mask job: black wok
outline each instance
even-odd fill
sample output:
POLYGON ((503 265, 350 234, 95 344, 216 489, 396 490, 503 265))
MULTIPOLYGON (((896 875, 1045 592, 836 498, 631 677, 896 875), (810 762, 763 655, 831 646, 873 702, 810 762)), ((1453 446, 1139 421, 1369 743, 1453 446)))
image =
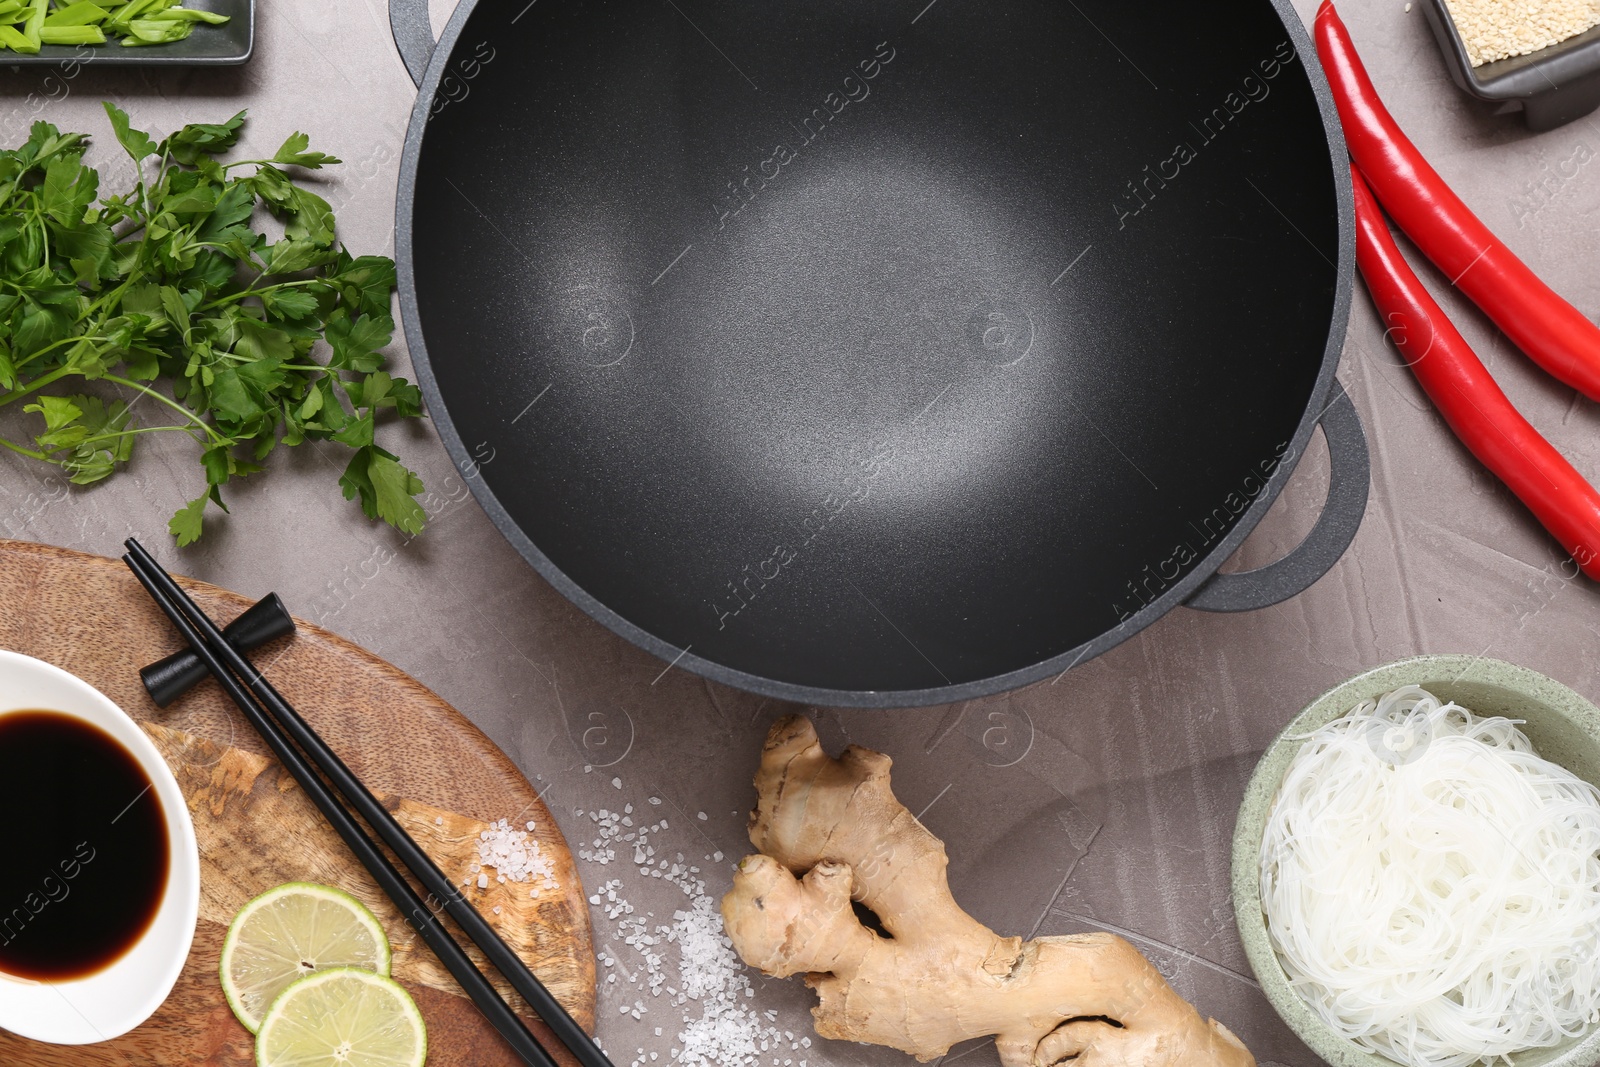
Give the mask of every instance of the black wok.
POLYGON ((429 408, 449 451, 499 528, 546 579, 602 623, 678 667, 764 694, 828 705, 898 706, 963 700, 1051 676, 1118 643, 1179 604, 1213 611, 1258 608, 1299 593, 1332 566, 1353 537, 1367 498, 1367 456, 1360 424, 1333 375, 1346 327, 1354 253, 1344 145, 1315 55, 1288 0, 1128 3, 1124 0, 465 0, 432 53, 423 1, 395 0, 396 40, 421 89, 404 153, 397 222, 403 322, 429 408), (1330 500, 1314 532, 1288 559, 1246 575, 1215 574, 1276 497, 1320 421, 1334 457, 1330 500))

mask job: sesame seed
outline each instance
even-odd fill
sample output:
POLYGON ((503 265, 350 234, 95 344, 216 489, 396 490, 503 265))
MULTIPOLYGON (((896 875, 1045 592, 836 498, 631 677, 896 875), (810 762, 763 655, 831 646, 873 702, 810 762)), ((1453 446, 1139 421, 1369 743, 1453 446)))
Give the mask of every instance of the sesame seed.
POLYGON ((1447 0, 1447 6, 1474 67, 1510 57, 1530 54, 1579 34, 1600 23, 1600 0, 1447 0))

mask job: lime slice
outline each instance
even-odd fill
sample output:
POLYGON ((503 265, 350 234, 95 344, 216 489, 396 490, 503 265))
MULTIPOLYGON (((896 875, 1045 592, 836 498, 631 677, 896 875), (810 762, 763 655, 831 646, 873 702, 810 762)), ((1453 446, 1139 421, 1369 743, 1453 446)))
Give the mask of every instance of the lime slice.
POLYGON ((349 894, 331 887, 310 883, 289 883, 265 892, 248 903, 235 917, 221 951, 220 976, 226 999, 239 1021, 253 1033, 257 1032, 269 1006, 290 984, 317 971, 342 967, 358 967, 386 976, 390 967, 390 947, 381 925, 371 911, 349 894))
POLYGON ((271 1004, 258 1031, 256 1047, 257 1067, 423 1067, 427 1053, 426 1030, 421 1014, 411 996, 392 980, 354 967, 319 971, 294 982, 271 1004))

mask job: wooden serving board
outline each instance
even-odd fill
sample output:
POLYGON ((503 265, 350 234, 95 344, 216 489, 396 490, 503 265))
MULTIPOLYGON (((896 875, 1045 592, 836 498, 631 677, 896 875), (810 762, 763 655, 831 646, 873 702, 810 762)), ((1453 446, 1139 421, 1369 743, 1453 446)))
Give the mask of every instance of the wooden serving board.
MULTIPOLYGON (((173 767, 195 823, 201 858, 200 917, 188 963, 170 998, 150 1021, 118 1040, 79 1048, 48 1046, 0 1032, 0 1063, 10 1067, 176 1067, 253 1064, 253 1038, 234 1018, 221 993, 216 970, 227 925, 240 907, 258 893, 286 881, 305 880, 337 885, 363 900, 381 919, 394 947, 393 975, 417 1000, 429 1028, 429 1067, 492 1067, 519 1063, 332 830, 215 683, 207 680, 166 710, 156 708, 139 683, 138 668, 175 650, 179 637, 120 561, 37 544, 0 540, 0 647, 46 660, 87 680, 141 723, 173 767)), ((255 662, 456 883, 470 882, 467 895, 587 1030, 594 1031, 595 971, 587 904, 566 843, 532 786, 503 753, 459 712, 390 664, 320 628, 302 623, 297 633, 252 654, 255 662), (520 830, 531 820, 541 852, 551 859, 558 885, 532 897, 529 883, 497 882, 478 890, 472 871, 479 831, 503 817, 520 830)), ((250 605, 248 598, 181 578, 183 586, 221 626, 250 605)), ((530 1025, 564 1063, 574 1063, 529 1012, 530 1025)), ((496 973, 486 970, 509 1000, 512 995, 496 973)))

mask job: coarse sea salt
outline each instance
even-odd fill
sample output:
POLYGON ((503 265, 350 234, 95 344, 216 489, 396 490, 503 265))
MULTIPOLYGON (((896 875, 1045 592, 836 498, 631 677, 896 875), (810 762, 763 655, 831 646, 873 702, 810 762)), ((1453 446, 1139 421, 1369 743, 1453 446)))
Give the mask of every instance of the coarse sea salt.
MULTIPOLYGON (((588 896, 602 940, 597 956, 603 970, 602 988, 618 998, 613 1016, 641 1020, 649 1013, 676 1010, 683 1015, 675 1044, 665 1058, 678 1067, 808 1067, 805 1059, 794 1060, 811 1042, 776 1024, 776 1012, 758 1012, 750 1002, 756 996, 747 970, 737 956, 723 927, 716 894, 709 893, 697 867, 687 866, 683 854, 674 850, 675 862, 659 858, 651 837, 667 829, 666 819, 650 825, 633 825, 623 812, 590 812, 596 835, 579 857, 603 866, 616 861, 620 846, 652 885, 669 884, 684 896, 684 906, 674 912, 670 923, 653 922, 653 913, 642 914, 622 893, 622 880, 609 880, 588 896), (625 999, 625 990, 636 990, 646 996, 625 999)), ((641 1049, 628 1067, 647 1067, 659 1054, 641 1049)), ((656 1038, 664 1031, 651 1022, 656 1038)))
MULTIPOLYGON (((500 819, 481 832, 477 843, 477 860, 472 870, 494 869, 497 873, 496 882, 531 883, 530 898, 538 898, 541 893, 559 888, 552 861, 543 853, 537 840, 530 836, 537 826, 532 820, 525 823, 526 829, 513 829, 507 819, 500 819)), ((488 888, 489 876, 482 872, 477 880, 478 889, 488 888)))

